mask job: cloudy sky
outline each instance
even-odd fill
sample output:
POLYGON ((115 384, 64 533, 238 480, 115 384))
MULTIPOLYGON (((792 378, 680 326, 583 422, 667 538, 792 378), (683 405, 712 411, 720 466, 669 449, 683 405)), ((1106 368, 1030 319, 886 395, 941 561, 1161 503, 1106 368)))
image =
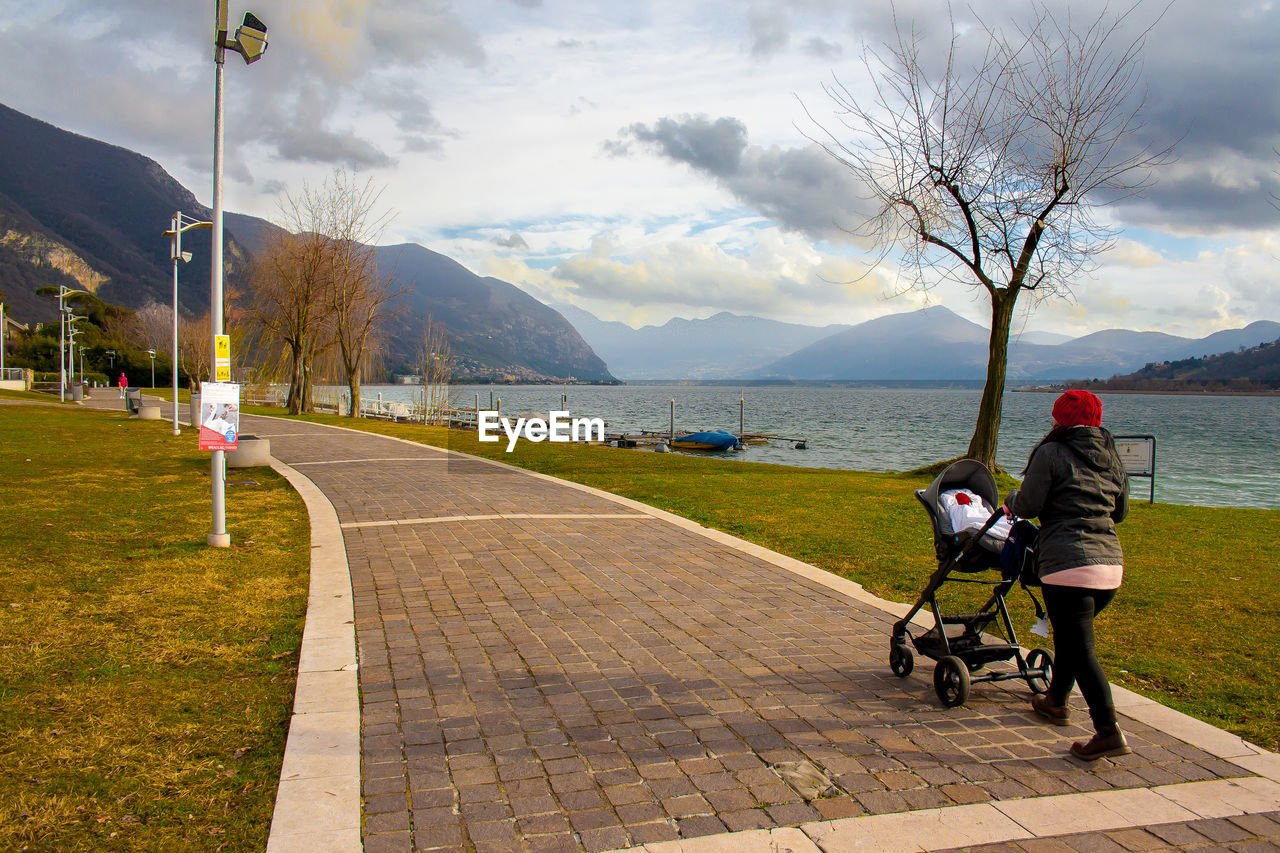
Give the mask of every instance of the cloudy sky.
MULTIPOLYGON (((228 59, 227 208, 272 218, 280 191, 318 183, 340 165, 385 185, 382 199, 395 216, 383 242, 415 241, 554 303, 570 303, 634 325, 729 311, 813 324, 855 322, 939 302, 981 323, 988 312, 979 293, 955 284, 903 293, 893 252, 871 269, 881 251, 849 236, 867 207, 850 176, 810 139, 840 124, 822 84, 837 80, 861 100, 870 90, 863 46, 878 48, 894 33, 890 3, 837 0, 563 0, 252 0, 251 8, 270 28, 270 51, 253 67, 228 59)), ((1143 125, 1133 138, 1158 148, 1176 141, 1176 161, 1159 169, 1145 196, 1109 206, 1099 214, 1120 236, 1093 271, 1072 281, 1073 299, 1042 302, 1019 320, 1021 329, 1073 334, 1118 326, 1196 336, 1262 319, 1280 320, 1280 3, 1245 1, 1162 0, 1141 5, 1130 19, 1132 34, 1154 22, 1142 57, 1143 125)), ((211 200, 212 0, 0 0, 0 102, 52 123, 151 156, 206 203, 211 200)), ((1002 28, 1026 19, 1028 4, 1019 0, 980 0, 952 9, 961 38, 977 38, 977 19, 1002 28)), ((943 3, 903 0, 895 5, 900 26, 914 24, 932 56, 951 33, 943 3)), ((1076 21, 1092 19, 1095 0, 1070 3, 1076 21)))

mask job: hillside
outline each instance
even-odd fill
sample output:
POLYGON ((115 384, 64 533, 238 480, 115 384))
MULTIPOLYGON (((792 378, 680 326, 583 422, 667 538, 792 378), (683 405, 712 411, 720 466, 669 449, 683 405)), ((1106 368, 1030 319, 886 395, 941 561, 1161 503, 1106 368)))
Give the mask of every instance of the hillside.
POLYGON ((761 370, 758 376, 809 380, 946 380, 981 379, 985 374, 988 331, 944 307, 935 306, 913 312, 890 315, 869 321, 830 336, 774 362, 761 370))
POLYGON ((1115 376, 1107 380, 1088 383, 1086 387, 1096 390, 1184 391, 1191 390, 1220 391, 1280 391, 1280 339, 1252 347, 1242 348, 1237 351, 1148 364, 1133 373, 1115 376))
MULTIPOLYGON (((108 302, 136 308, 150 300, 170 303, 172 274, 168 240, 162 236, 176 210, 207 220, 211 212, 154 161, 128 150, 68 132, 0 105, 0 273, 11 312, 25 321, 50 321, 56 317, 55 302, 32 293, 37 286, 59 284, 93 292, 108 302)), ((184 236, 184 246, 206 262, 194 262, 183 268, 179 302, 186 310, 201 314, 208 310, 210 234, 196 230, 184 236)), ((224 242, 227 281, 233 286, 242 286, 247 263, 246 251, 228 234, 224 242)))
MULTIPOLYGON (((813 344, 765 367, 758 376, 803 380, 978 380, 986 376, 988 330, 939 305, 918 311, 877 318, 813 344)), ((1149 362, 1180 359, 1254 346, 1280 337, 1280 323, 1259 320, 1241 329, 1224 330, 1196 340, 1162 333, 1112 329, 1056 344, 1032 343, 1044 337, 1011 340, 1007 374, 1010 380, 1085 380, 1133 371, 1149 362)))
POLYGON ((445 326, 456 361, 455 373, 461 378, 490 379, 497 381, 542 381, 550 379, 602 382, 615 381, 605 364, 562 315, 511 284, 492 277, 480 277, 453 260, 416 244, 377 247, 379 268, 393 277, 394 287, 408 289, 401 302, 402 316, 395 326, 390 351, 392 365, 411 363, 427 315, 445 326))
MULTIPOLYGON (((0 282, 9 315, 22 322, 47 322, 56 319, 56 302, 33 292, 40 286, 61 284, 94 292, 107 302, 136 309, 153 300, 168 305, 172 299, 169 242, 162 234, 177 209, 197 218, 211 219, 211 211, 153 161, 131 151, 73 134, 0 105, 0 282)), ((390 330, 385 367, 394 372, 409 372, 426 314, 447 325, 461 376, 499 381, 614 381, 606 366, 561 315, 508 283, 476 276, 451 260, 414 244, 377 248, 380 266, 397 277, 395 287, 408 289, 390 330)), ((252 251, 260 249, 276 226, 261 219, 227 212, 224 256, 228 288, 250 296, 249 271, 252 251)), ((200 315, 209 310, 209 232, 196 230, 184 235, 184 248, 195 256, 181 271, 180 304, 185 312, 200 315)))

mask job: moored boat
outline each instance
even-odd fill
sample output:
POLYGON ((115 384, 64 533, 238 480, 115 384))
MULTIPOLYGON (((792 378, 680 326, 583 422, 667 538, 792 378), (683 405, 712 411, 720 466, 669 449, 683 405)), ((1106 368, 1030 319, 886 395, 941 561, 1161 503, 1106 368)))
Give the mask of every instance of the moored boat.
POLYGON ((680 435, 673 438, 669 443, 671 448, 679 450, 713 451, 724 451, 736 449, 742 444, 736 436, 724 430, 712 430, 680 435))

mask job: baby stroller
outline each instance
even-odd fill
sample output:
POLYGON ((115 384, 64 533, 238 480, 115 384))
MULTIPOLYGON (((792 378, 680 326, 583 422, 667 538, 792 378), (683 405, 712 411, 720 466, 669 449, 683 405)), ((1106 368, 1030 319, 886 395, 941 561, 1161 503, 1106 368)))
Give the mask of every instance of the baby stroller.
MULTIPOLYGON (((1016 583, 1030 577, 1023 572, 1033 571, 1035 526, 1028 521, 1013 522, 1006 542, 995 540, 991 531, 1005 518, 994 477, 980 461, 967 459, 950 464, 927 488, 914 492, 930 516, 938 567, 908 614, 893 626, 889 658, 890 669, 899 677, 907 677, 914 668, 913 650, 936 661, 933 679, 936 692, 944 707, 960 706, 967 700, 972 683, 1024 679, 1033 693, 1045 693, 1052 675, 1052 654, 1038 647, 1024 657, 1005 604, 1005 596, 1016 583), (991 596, 977 613, 943 614, 935 593, 948 581, 993 585, 991 596), (944 504, 963 495, 975 505, 965 508, 991 514, 979 527, 953 531, 953 515, 944 504), (934 628, 915 636, 911 634, 911 619, 926 605, 934 615, 934 628), (992 641, 983 634, 998 617, 1005 641, 992 641), (998 669, 980 673, 989 663, 1016 660, 1017 670, 998 669), (976 577, 991 570, 1001 572, 997 578, 976 577), (981 507, 971 497, 981 498, 981 507), (959 632, 947 629, 959 625, 959 632)), ((1043 619, 1044 610, 1029 589, 1039 619, 1043 619)))

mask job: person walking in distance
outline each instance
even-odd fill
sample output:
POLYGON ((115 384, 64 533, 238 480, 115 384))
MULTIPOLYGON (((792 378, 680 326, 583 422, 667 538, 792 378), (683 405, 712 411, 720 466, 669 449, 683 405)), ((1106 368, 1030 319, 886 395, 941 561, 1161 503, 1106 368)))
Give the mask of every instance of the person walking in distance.
POLYGON ((126 396, 128 385, 128 380, 123 370, 119 377, 118 382, 120 396, 122 399, 126 396))
POLYGON ((1036 552, 1037 570, 1054 635, 1055 657, 1051 681, 1045 694, 1032 699, 1033 711, 1053 724, 1069 724, 1068 696, 1077 684, 1087 703, 1096 734, 1090 740, 1073 743, 1069 752, 1085 762, 1131 752, 1119 727, 1110 686, 1095 655, 1094 618, 1112 603, 1123 577, 1123 554, 1115 528, 1128 512, 1128 481, 1110 432, 1102 427, 1102 400, 1086 390, 1069 390, 1054 403, 1052 428, 1031 452, 1020 489, 1010 495, 1009 508, 1020 518, 1039 518, 1041 525, 1036 552))

